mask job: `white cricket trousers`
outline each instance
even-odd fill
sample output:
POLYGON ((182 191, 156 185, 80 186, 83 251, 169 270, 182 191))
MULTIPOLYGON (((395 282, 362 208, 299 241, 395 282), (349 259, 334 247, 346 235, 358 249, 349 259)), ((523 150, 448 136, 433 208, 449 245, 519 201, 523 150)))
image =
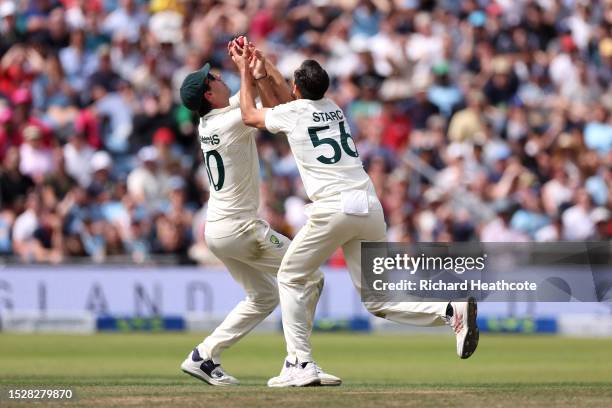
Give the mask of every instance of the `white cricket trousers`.
MULTIPOLYGON (((365 216, 350 215, 325 208, 317 208, 315 203, 312 207, 308 222, 298 233, 289 246, 281 264, 277 277, 279 289, 283 328, 289 357, 295 354, 300 362, 314 361, 311 350, 310 337, 312 329, 312 321, 305 289, 312 286, 312 280, 318 279, 318 269, 332 254, 341 245, 353 283, 357 290, 361 292, 361 242, 366 241, 386 241, 386 226, 382 210, 376 210, 365 216)), ((446 302, 381 302, 379 303, 365 303, 364 306, 375 316, 401 323, 424 326, 442 325, 446 323, 446 302)))
MULTIPOLYGON (((212 359, 215 363, 220 364, 220 356, 223 351, 237 342, 273 312, 279 302, 279 298, 276 277, 279 267, 291 241, 283 235, 271 229, 266 221, 259 219, 252 219, 240 224, 233 235, 221 238, 206 236, 206 241, 209 248, 225 265, 234 279, 246 291, 246 298, 235 306, 223 321, 198 347, 200 353, 212 359)), ((307 286, 301 296, 306 299, 303 304, 307 310, 304 314, 306 321, 311 323, 323 285, 323 273, 315 269, 312 279, 312 284, 307 286)), ((291 351, 291 356, 295 360, 295 352, 291 351)))

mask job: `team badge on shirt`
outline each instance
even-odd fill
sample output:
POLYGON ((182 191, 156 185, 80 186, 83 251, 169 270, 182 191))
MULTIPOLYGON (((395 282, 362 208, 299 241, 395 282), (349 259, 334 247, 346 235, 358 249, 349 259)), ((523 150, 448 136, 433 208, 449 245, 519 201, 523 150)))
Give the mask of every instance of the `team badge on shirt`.
POLYGON ((270 242, 277 247, 280 248, 284 245, 283 244, 276 235, 271 235, 270 238, 270 242))

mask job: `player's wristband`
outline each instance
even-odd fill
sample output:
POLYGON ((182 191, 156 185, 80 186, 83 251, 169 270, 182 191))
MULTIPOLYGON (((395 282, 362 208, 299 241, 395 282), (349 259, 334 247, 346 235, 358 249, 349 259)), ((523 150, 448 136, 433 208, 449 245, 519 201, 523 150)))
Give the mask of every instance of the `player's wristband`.
POLYGON ((253 78, 257 81, 258 80, 264 79, 268 77, 268 76, 267 72, 266 75, 258 78, 253 78))

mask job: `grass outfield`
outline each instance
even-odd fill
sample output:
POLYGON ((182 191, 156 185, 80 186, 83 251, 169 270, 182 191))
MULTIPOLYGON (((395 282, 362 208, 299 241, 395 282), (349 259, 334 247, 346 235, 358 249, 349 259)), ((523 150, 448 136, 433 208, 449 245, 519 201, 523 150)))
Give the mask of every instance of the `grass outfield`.
MULTIPOLYGON (((8 388, 72 388, 76 398, 55 405, 111 407, 115 406, 146 407, 170 406, 237 407, 317 407, 326 406, 355 408, 378 406, 401 407, 527 407, 552 406, 557 407, 612 406, 612 342, 608 339, 574 339, 551 337, 495 336, 483 335, 477 352, 471 359, 463 361, 456 358, 453 336, 424 336, 329 334, 316 334, 313 339, 318 362, 328 371, 342 377, 345 383, 340 387, 317 387, 298 389, 269 389, 264 386, 269 376, 277 375, 284 355, 282 335, 251 335, 224 355, 225 370, 242 380, 242 386, 230 388, 212 388, 180 372, 178 365, 201 336, 190 334, 100 334, 93 336, 0 335, 0 407, 33 405, 32 401, 16 403, 7 399, 8 388)), ((51 404, 38 401, 37 406, 51 404)))

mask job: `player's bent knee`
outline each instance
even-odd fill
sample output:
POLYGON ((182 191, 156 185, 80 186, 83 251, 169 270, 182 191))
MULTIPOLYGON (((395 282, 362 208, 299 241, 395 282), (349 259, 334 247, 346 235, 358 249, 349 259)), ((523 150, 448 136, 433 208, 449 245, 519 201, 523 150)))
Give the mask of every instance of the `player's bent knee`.
POLYGON ((386 314, 384 304, 380 303, 367 302, 363 304, 369 312, 373 315, 380 318, 386 318, 386 314))
MULTIPOLYGON (((313 273, 307 273, 299 272, 301 273, 285 272, 279 272, 277 276, 277 281, 279 286, 304 286, 308 284, 313 281, 313 273)), ((314 277, 314 280, 317 281, 321 278, 318 277, 314 277)))
POLYGON ((251 303, 254 308, 263 313, 270 313, 276 308, 279 303, 279 298, 278 293, 272 293, 264 295, 258 295, 247 300, 251 303))

